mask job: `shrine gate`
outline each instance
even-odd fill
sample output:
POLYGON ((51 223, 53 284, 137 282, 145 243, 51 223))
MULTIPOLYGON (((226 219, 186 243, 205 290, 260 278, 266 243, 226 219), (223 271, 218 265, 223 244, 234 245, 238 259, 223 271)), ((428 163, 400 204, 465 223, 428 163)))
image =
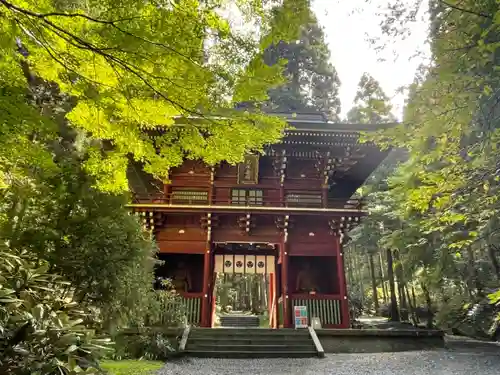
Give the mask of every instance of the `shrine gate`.
POLYGON ((144 219, 144 224, 152 231, 159 248, 159 257, 167 262, 162 275, 175 279, 188 309, 191 323, 204 327, 212 326, 214 276, 216 272, 251 273, 265 273, 270 275, 270 318, 272 327, 293 327, 293 306, 307 306, 309 316, 318 318, 323 327, 349 328, 350 323, 342 245, 348 231, 357 225, 366 214, 361 201, 355 195, 356 191, 387 155, 371 143, 359 143, 361 131, 370 132, 381 128, 374 125, 340 124, 328 123, 322 116, 302 115, 287 118, 293 128, 286 130, 282 143, 267 146, 263 155, 247 155, 242 163, 236 166, 225 163, 215 166, 188 160, 181 166, 171 170, 171 184, 159 183, 143 172, 140 166, 130 165, 129 178, 135 199, 129 207, 144 219))

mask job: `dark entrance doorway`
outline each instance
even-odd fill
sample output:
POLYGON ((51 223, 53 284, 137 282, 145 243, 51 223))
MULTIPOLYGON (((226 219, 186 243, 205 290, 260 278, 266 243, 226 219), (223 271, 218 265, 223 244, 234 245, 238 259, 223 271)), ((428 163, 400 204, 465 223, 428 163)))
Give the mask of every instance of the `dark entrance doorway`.
POLYGON ((277 324, 276 313, 276 281, 275 274, 277 258, 277 250, 275 244, 233 243, 217 243, 214 249, 214 279, 212 295, 212 327, 247 327, 276 328, 277 324))

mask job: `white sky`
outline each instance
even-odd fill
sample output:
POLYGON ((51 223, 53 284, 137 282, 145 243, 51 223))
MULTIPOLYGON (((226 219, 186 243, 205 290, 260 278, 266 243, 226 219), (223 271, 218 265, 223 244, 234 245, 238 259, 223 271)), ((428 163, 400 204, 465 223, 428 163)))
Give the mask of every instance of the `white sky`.
MULTIPOLYGON (((381 19, 376 14, 380 6, 384 7, 388 0, 316 0, 312 0, 312 7, 318 18, 320 25, 324 27, 325 37, 332 56, 331 61, 338 73, 341 81, 340 96, 342 107, 342 115, 345 115, 352 105, 358 82, 363 73, 367 72, 377 79, 388 96, 392 98, 395 115, 400 119, 405 96, 396 93, 398 88, 412 82, 418 65, 423 61, 423 57, 413 58, 417 51, 423 51, 428 55, 427 48, 424 44, 427 31, 427 24, 421 21, 411 25, 411 36, 403 41, 398 41, 383 52, 377 53, 367 40, 367 34, 371 37, 383 36, 379 25, 381 19), (397 59, 393 53, 393 50, 397 51, 397 59), (381 57, 385 61, 378 61, 381 57)), ((416 0, 407 0, 414 4, 416 0)))

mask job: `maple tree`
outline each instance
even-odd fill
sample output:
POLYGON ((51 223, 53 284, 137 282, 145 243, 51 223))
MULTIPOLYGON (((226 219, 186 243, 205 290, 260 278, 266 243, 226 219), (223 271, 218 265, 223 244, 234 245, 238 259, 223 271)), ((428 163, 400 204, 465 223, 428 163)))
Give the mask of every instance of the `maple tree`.
POLYGON ((297 38, 301 18, 308 15, 308 0, 286 0, 277 6, 271 1, 259 2, 242 0, 235 3, 223 0, 203 1, 112 1, 0 0, 0 81, 3 88, 0 100, 4 109, 0 114, 3 125, 0 139, 1 149, 9 149, 2 157, 0 170, 3 186, 8 183, 16 168, 34 171, 29 166, 37 165, 47 168, 52 164, 51 155, 46 152, 45 143, 57 137, 57 125, 25 103, 26 77, 38 77, 54 84, 66 95, 75 101, 65 118, 86 137, 86 170, 97 178, 97 185, 102 189, 115 192, 127 190, 126 174, 127 156, 143 163, 147 172, 167 181, 169 168, 181 164, 183 158, 202 159, 212 165, 224 159, 231 163, 238 162, 246 151, 261 149, 264 143, 277 141, 285 125, 283 120, 256 112, 234 111, 234 104, 245 100, 260 101, 267 99, 268 89, 282 82, 283 62, 272 65, 264 64, 263 52, 270 44, 297 38), (249 25, 267 37, 258 40, 250 33, 233 28, 221 8, 236 7, 249 25), (183 126, 174 126, 180 117, 183 126))

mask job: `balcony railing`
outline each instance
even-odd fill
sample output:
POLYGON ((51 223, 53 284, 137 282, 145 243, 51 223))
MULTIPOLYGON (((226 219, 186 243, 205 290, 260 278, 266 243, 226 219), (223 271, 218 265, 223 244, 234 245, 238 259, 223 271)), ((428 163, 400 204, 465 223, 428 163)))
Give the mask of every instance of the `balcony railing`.
POLYGON ((306 199, 302 200, 298 199, 286 199, 282 200, 276 199, 267 199, 264 196, 262 200, 249 199, 243 202, 241 199, 233 200, 229 197, 223 199, 215 197, 210 201, 207 194, 202 195, 207 199, 193 199, 193 195, 186 195, 185 198, 176 193, 167 195, 133 195, 133 203, 138 204, 156 204, 193 206, 219 206, 258 207, 272 207, 295 208, 299 207, 304 208, 324 208, 347 209, 354 209, 359 210, 363 209, 363 199, 328 199, 324 206, 322 200, 318 200, 306 199))
POLYGON ((183 315, 188 323, 196 326, 200 325, 201 319, 201 304, 203 293, 183 293, 176 298, 173 298, 163 301, 162 312, 160 315, 161 324, 166 325, 172 324, 172 322, 178 319, 179 314, 183 315))
POLYGON ((341 305, 342 301, 340 297, 338 296, 319 295, 315 296, 292 295, 291 300, 292 311, 295 306, 306 306, 308 311, 309 325, 312 318, 319 318, 323 326, 338 326, 342 324, 342 312, 341 305))

